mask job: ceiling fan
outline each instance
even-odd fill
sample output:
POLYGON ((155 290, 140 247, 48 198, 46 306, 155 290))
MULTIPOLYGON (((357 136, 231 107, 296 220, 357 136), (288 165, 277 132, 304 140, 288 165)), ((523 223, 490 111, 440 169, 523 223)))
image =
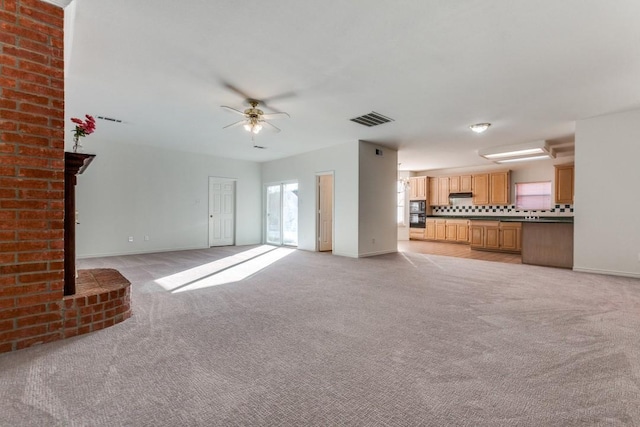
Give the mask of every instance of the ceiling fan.
POLYGON ((220 106, 232 112, 245 116, 243 119, 223 127, 223 129, 242 125, 245 130, 254 134, 258 134, 262 129, 263 125, 267 125, 275 131, 280 133, 281 129, 266 120, 284 117, 291 117, 288 113, 284 112, 264 113, 261 109, 257 108, 260 103, 260 101, 253 99, 249 99, 247 100, 251 107, 243 111, 227 106, 220 106))

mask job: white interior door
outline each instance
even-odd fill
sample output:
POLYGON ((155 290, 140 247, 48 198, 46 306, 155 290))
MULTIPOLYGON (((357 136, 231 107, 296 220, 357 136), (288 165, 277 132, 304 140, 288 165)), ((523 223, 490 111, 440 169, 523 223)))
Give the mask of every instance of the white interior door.
POLYGON ((333 175, 320 175, 318 178, 318 251, 332 251, 333 217, 333 175))
POLYGON ((231 180, 223 180, 209 177, 209 246, 225 246, 234 244, 235 230, 235 181, 231 180))

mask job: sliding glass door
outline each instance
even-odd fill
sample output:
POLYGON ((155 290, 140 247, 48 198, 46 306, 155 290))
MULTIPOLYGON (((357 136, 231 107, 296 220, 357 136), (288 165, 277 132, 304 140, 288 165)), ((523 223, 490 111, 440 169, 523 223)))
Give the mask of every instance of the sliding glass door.
POLYGON ((266 233, 265 240, 267 244, 297 246, 298 244, 298 183, 285 183, 266 185, 265 210, 265 225, 266 233))

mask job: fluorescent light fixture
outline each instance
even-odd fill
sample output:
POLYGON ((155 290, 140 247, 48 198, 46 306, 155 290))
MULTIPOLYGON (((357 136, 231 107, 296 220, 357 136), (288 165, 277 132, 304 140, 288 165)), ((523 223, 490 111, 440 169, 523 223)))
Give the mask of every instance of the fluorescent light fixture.
POLYGON ((492 160, 497 163, 504 163, 534 160, 546 158, 554 158, 555 156, 553 149, 549 148, 548 143, 543 140, 536 141, 520 144, 506 146, 496 147, 481 150, 477 151, 479 155, 489 160, 492 160))
POLYGON ((487 130, 491 125, 490 123, 478 123, 469 126, 471 130, 475 132, 476 133, 481 133, 487 130))
POLYGON ((549 155, 545 154, 544 155, 532 156, 530 156, 515 158, 496 160, 495 163, 503 164, 504 163, 510 163, 526 161, 545 159, 549 159, 550 157, 549 155))

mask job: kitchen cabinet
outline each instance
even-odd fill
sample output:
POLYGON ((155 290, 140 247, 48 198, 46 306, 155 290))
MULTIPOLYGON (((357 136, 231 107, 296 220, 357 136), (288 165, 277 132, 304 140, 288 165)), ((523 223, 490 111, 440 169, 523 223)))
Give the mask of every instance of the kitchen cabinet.
POLYGON ((472 176, 470 175, 463 175, 459 177, 459 192, 472 192, 472 176))
POLYGON ((449 195, 450 191, 449 186, 449 177, 438 177, 438 205, 445 206, 449 205, 449 195))
POLYGON ((456 193, 460 192, 460 177, 458 176, 453 176, 449 177, 449 192, 452 193, 456 193))
POLYGON ((573 269, 574 236, 572 223, 547 223, 525 222, 522 226, 522 264, 529 264, 573 269))
POLYGON ((464 224, 457 224, 456 229, 456 241, 466 243, 470 242, 469 241, 469 228, 468 221, 465 221, 464 224))
POLYGON ((500 222, 500 249, 504 251, 520 252, 522 248, 521 241, 521 237, 522 223, 518 222, 500 222))
POLYGON ((572 204, 574 197, 574 164, 567 164, 565 165, 555 165, 555 203, 560 204, 572 204))
POLYGON ((446 220, 439 220, 439 219, 435 221, 435 240, 446 240, 446 220))
POLYGON ((502 172, 491 172, 489 178, 489 200, 491 205, 505 205, 509 204, 510 186, 510 171, 504 171, 502 172))
POLYGON ((476 174, 472 175, 472 183, 473 205, 505 205, 509 204, 510 188, 510 171, 502 171, 483 174, 476 174))
POLYGON ((410 239, 416 239, 423 240, 425 237, 425 232, 424 234, 425 229, 421 228, 410 228, 410 230, 409 235, 410 239))
POLYGON ((427 196, 427 184, 425 176, 421 176, 417 177, 409 177, 409 186, 410 200, 426 200, 427 196))
POLYGON ((452 242, 457 242, 468 243, 468 233, 469 227, 468 225, 469 221, 465 219, 466 220, 455 220, 447 219, 445 222, 446 236, 446 240, 452 242))
POLYGON ((428 177, 428 204, 431 206, 437 206, 439 202, 438 195, 439 195, 438 186, 438 178, 434 177, 428 177))
POLYGON ((472 249, 495 250, 510 252, 520 252, 521 248, 521 222, 479 221, 472 220, 470 227, 470 244, 472 249))
POLYGON ((435 240, 436 238, 436 220, 434 219, 427 219, 426 222, 425 235, 425 239, 431 240, 435 240))
POLYGON ((489 174, 473 174, 472 177, 472 182, 473 204, 476 205, 485 205, 489 204, 489 174))

